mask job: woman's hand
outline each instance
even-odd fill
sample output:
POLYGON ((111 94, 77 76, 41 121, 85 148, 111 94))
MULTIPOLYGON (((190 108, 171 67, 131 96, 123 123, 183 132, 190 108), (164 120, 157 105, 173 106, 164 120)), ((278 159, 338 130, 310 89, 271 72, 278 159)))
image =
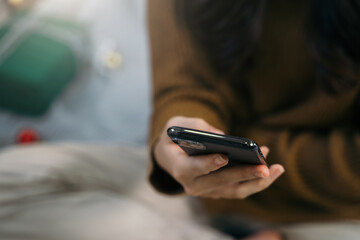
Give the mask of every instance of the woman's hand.
MULTIPOLYGON (((210 198, 243 199, 270 186, 285 170, 280 164, 274 164, 269 168, 264 165, 247 165, 221 169, 229 163, 227 157, 221 154, 213 154, 198 156, 189 156, 167 136, 167 129, 172 126, 178 126, 222 134, 222 131, 213 127, 203 120, 198 118, 176 117, 172 117, 168 122, 155 146, 154 153, 157 163, 184 187, 185 192, 190 195, 210 198)), ((266 158, 269 151, 268 147, 261 147, 261 150, 266 158)))

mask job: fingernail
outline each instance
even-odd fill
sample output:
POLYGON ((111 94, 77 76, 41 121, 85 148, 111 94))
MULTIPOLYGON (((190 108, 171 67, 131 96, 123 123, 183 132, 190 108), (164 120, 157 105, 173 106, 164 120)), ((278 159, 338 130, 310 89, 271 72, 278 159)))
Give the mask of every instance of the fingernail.
POLYGON ((217 165, 223 165, 226 161, 226 160, 222 155, 218 155, 218 157, 216 157, 215 162, 217 165))
POLYGON ((274 178, 276 179, 277 178, 284 173, 284 169, 281 169, 277 170, 274 174, 274 178))

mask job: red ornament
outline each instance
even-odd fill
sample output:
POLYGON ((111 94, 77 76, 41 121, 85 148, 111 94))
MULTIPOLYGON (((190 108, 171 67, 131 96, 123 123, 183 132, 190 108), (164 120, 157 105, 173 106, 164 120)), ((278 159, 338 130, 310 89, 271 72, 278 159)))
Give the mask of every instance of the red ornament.
POLYGON ((20 144, 25 144, 37 142, 41 139, 40 138, 39 133, 32 129, 22 129, 18 134, 17 138, 17 142, 20 144))

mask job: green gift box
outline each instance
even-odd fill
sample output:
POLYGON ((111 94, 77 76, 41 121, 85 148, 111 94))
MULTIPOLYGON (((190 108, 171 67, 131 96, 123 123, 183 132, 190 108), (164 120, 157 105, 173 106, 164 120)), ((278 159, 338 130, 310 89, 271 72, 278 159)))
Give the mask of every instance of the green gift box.
MULTIPOLYGON (((47 36, 41 33, 34 32, 25 36, 17 45, 15 49, 10 52, 0 64, 0 108, 22 115, 39 116, 44 114, 49 108, 57 96, 74 77, 76 73, 77 60, 73 50, 67 45, 53 38, 47 36)), ((4 35, 4 28, 0 33, 0 35, 4 35)))

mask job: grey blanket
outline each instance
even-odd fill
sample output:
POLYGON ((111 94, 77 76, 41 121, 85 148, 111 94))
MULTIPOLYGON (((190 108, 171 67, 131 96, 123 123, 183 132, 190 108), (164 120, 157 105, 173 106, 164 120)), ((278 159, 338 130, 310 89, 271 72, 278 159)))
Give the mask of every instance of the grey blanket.
MULTIPOLYGON (((143 148, 72 144, 58 144, 54 145, 34 145, 26 147, 16 147, 0 150, 0 239, 19 240, 29 239, 40 240, 65 240, 70 239, 83 240, 106 240, 119 239, 142 240, 177 240, 194 239, 198 240, 225 239, 231 239, 200 221, 199 217, 190 208, 186 196, 170 197, 161 195, 155 192, 149 185, 146 178, 147 166, 147 150, 143 148)), ((360 239, 360 224, 356 220, 338 223, 316 223, 278 227, 292 240, 331 240, 340 239, 345 240, 360 239)))

